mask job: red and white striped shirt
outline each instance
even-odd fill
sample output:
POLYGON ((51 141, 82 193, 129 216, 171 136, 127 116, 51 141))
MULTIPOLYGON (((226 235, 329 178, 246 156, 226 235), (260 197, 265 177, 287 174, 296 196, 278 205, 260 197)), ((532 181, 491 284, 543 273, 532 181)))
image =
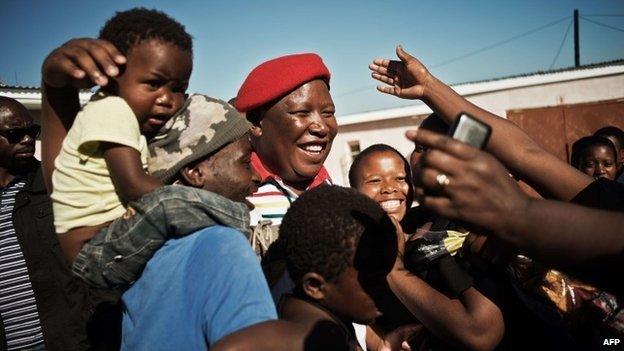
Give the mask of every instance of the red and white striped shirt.
MULTIPOLYGON (((270 172, 261 161, 257 154, 254 151, 252 154, 251 163, 255 170, 261 176, 261 182, 258 191, 253 194, 248 199, 255 207, 251 214, 251 226, 255 226, 260 220, 271 220, 273 225, 280 225, 283 217, 290 205, 298 196, 284 183, 280 177, 270 172)), ((332 184, 331 178, 325 168, 322 166, 318 173, 306 190, 313 188, 322 184, 332 184)))

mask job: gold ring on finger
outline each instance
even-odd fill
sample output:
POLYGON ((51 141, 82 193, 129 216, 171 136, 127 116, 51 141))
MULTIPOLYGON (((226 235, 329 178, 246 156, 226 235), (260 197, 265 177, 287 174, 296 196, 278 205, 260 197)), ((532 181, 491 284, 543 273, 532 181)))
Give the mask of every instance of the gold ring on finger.
POLYGON ((450 179, 446 174, 442 173, 441 173, 436 176, 436 182, 443 188, 450 184, 450 179))

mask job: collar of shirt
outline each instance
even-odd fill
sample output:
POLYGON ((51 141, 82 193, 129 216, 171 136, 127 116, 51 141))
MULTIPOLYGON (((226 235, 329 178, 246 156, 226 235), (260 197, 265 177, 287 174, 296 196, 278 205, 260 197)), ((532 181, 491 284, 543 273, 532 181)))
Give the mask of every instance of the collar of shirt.
POLYGON ((8 189, 12 187, 21 182, 26 182, 27 178, 27 176, 26 175, 18 174, 19 175, 14 175, 14 177, 5 187, 1 187, 0 185, 0 190, 3 190, 8 189))
MULTIPOLYGON (((251 162, 252 166, 255 170, 260 176, 263 183, 270 179, 274 179, 282 183, 283 183, 282 179, 278 176, 269 171, 264 165, 256 153, 252 152, 251 162)), ((328 183, 331 184, 332 182, 328 172, 323 165, 312 182, 307 189, 311 189, 324 183, 328 183)))

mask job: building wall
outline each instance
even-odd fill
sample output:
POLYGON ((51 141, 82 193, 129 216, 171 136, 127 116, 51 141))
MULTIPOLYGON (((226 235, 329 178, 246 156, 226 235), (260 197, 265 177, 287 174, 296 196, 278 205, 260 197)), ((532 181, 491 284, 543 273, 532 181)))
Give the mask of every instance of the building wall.
MULTIPOLYGON (((502 117, 506 117, 509 110, 535 108, 608 100, 624 98, 624 73, 608 76, 583 79, 524 87, 467 95, 468 100, 485 109, 502 117)), ((418 125, 426 113, 413 116, 346 125, 340 125, 340 117, 338 118, 339 128, 330 153, 325 165, 336 184, 348 185, 347 173, 351 162, 351 154, 348 142, 359 141, 361 150, 375 143, 385 143, 397 148, 401 153, 407 156, 414 146, 404 137, 405 132, 414 126, 418 125)))

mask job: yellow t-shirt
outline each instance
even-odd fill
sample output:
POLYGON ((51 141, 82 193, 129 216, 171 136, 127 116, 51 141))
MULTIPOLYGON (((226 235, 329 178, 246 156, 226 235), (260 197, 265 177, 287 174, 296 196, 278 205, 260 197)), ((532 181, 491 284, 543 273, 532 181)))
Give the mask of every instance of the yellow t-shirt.
POLYGON ((51 197, 53 202, 54 222, 57 234, 62 234, 71 229, 84 226, 93 226, 114 220, 124 214, 125 208, 115 189, 100 146, 100 142, 109 142, 131 147, 139 151, 144 169, 147 169, 148 152, 145 137, 141 135, 138 122, 130 107, 122 98, 113 96, 103 97, 100 93, 99 100, 89 102, 78 114, 62 144, 61 150, 55 161, 55 169, 52 176, 53 190, 51 197))

